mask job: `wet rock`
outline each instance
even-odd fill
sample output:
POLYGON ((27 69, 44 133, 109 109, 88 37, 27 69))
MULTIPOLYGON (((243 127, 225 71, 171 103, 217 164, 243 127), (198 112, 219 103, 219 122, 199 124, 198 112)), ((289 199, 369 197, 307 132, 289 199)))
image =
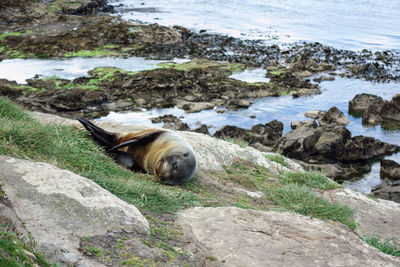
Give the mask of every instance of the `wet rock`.
POLYGON ((326 266, 341 266, 346 265, 350 262, 356 266, 396 266, 400 264, 400 260, 395 257, 389 256, 372 247, 365 244, 360 238, 350 231, 339 226, 327 223, 319 220, 288 212, 266 211, 257 211, 232 207, 214 208, 203 208, 197 207, 182 211, 178 215, 177 223, 183 228, 184 236, 189 240, 200 245, 218 260, 218 264, 230 266, 263 266, 267 263, 272 266, 326 266))
POLYGON ((244 99, 236 99, 228 101, 227 106, 227 108, 232 109, 248 108, 252 103, 251 101, 244 99))
POLYGON ((334 81, 335 79, 335 77, 333 76, 321 76, 321 77, 313 79, 314 82, 318 82, 318 83, 326 81, 334 81))
POLYGON ((61 170, 47 163, 37 163, 8 157, 0 156, 0 176, 4 191, 17 215, 25 224, 26 229, 32 236, 39 250, 43 251, 49 260, 63 265, 98 266, 96 262, 84 256, 79 250, 80 238, 104 234, 111 230, 124 230, 148 235, 150 231, 148 222, 137 209, 116 197, 95 183, 69 171, 61 170))
POLYGON ((265 124, 258 124, 253 126, 251 130, 248 130, 234 126, 226 126, 218 130, 213 136, 220 138, 225 138, 227 137, 236 139, 243 140, 249 143, 249 145, 254 145, 258 143, 265 146, 272 146, 281 138, 283 130, 283 123, 279 121, 275 120, 265 124))
POLYGON ((357 94, 349 103, 349 113, 357 115, 361 114, 362 115, 368 108, 369 107, 373 105, 375 106, 379 106, 383 105, 383 101, 384 102, 382 98, 375 95, 362 93, 364 94, 357 94))
POLYGON ((347 166, 357 167, 358 163, 362 166, 367 164, 369 160, 371 160, 400 151, 400 146, 385 143, 371 137, 358 136, 352 137, 350 131, 346 129, 343 125, 337 125, 331 124, 318 127, 318 128, 299 127, 291 131, 281 138, 275 146, 273 150, 278 153, 291 158, 301 160, 307 163, 314 164, 336 164, 340 163, 347 166))
POLYGON ((291 122, 291 129, 293 130, 300 127, 311 128, 317 128, 318 126, 315 120, 310 120, 306 121, 295 121, 291 122))
POLYGON ((150 120, 154 123, 158 123, 163 122, 163 128, 175 130, 186 131, 190 130, 190 128, 187 123, 183 123, 180 118, 177 117, 173 115, 165 115, 155 118, 150 118, 150 120))
POLYGON ((385 67, 378 62, 368 62, 370 63, 362 64, 354 64, 348 65, 346 66, 349 71, 354 75, 358 77, 363 77, 369 79, 376 79, 385 76, 385 67))
POLYGON ((315 163, 309 163, 299 160, 295 161, 302 166, 305 170, 312 171, 316 171, 320 172, 326 176, 336 181, 340 181, 349 180, 355 177, 359 177, 371 171, 371 166, 368 164, 358 164, 354 163, 350 164, 346 163, 335 163, 327 164, 319 163, 313 164, 315 163))
POLYGON ((320 72, 328 70, 333 70, 334 68, 332 65, 328 64, 321 65, 317 63, 315 59, 314 59, 308 55, 304 54, 301 55, 293 59, 292 60, 290 64, 289 69, 294 70, 298 72, 303 71, 316 72, 320 72))
POLYGON ((318 119, 318 117, 322 116, 321 111, 308 111, 303 115, 306 117, 314 119, 318 119))
POLYGON ((317 118, 318 122, 322 127, 322 125, 335 124, 346 125, 350 123, 350 120, 336 107, 331 107, 326 113, 322 113, 321 116, 317 118))
POLYGON ((14 81, 9 81, 4 79, 0 79, 0 95, 3 96, 10 97, 8 98, 14 99, 23 95, 24 94, 24 90, 23 89, 18 87, 18 84, 14 81))
POLYGON ((363 125, 372 125, 381 124, 385 128, 400 128, 400 95, 396 95, 392 97, 392 100, 388 101, 384 100, 380 97, 374 95, 364 94, 360 95, 356 95, 349 103, 349 109, 354 113, 358 114, 362 114, 362 121, 363 125))
POLYGON ((107 5, 107 0, 90 0, 92 1, 86 3, 82 3, 79 7, 75 8, 64 8, 59 12, 60 14, 75 15, 85 15, 94 14, 100 11, 101 12, 113 12, 115 8, 111 5, 107 5))
POLYGON ((191 131, 204 134, 209 135, 210 135, 210 133, 207 126, 205 125, 201 125, 201 126, 191 131))
POLYGON ((319 86, 315 84, 310 83, 310 81, 304 80, 295 73, 290 69, 279 69, 281 70, 271 71, 267 72, 266 76, 271 79, 270 83, 280 88, 282 92, 289 92, 289 94, 298 96, 303 95, 312 94, 316 94, 320 93, 319 86))
POLYGON ((400 164, 392 160, 383 160, 381 161, 381 165, 380 174, 381 178, 387 178, 391 180, 400 180, 400 164))
POLYGON ((202 110, 212 109, 213 108, 215 104, 210 102, 181 102, 176 105, 180 108, 184 109, 187 112, 191 113, 198 112, 202 110))
POLYGON ((331 124, 335 124, 346 125, 350 123, 350 120, 336 107, 331 107, 327 112, 325 111, 307 111, 304 115, 307 117, 317 120, 320 126, 331 124))
POLYGON ((100 90, 68 89, 70 90, 47 90, 38 93, 34 92, 27 94, 16 99, 17 102, 22 104, 32 110, 42 111, 49 112, 74 112, 82 110, 87 108, 91 106, 100 106, 104 102, 108 100, 108 98, 104 91, 100 90))
POLYGON ((382 183, 382 184, 372 188, 372 194, 376 197, 400 203, 400 181, 395 181, 397 182, 389 183, 382 183))

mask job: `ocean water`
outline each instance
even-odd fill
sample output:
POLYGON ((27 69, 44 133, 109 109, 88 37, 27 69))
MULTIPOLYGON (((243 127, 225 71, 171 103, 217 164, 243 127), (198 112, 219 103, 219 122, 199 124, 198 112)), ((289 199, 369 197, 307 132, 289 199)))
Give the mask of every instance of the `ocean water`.
POLYGON ((115 5, 119 16, 125 19, 165 25, 180 25, 196 31, 205 30, 210 33, 218 33, 245 39, 263 39, 273 43, 283 43, 299 41, 307 41, 318 42, 338 48, 354 50, 365 49, 400 49, 400 0, 384 0, 380 1, 364 0, 271 0, 267 1, 255 0, 242 1, 236 0, 152 0, 145 1, 125 0, 114 0, 111 4, 115 5))

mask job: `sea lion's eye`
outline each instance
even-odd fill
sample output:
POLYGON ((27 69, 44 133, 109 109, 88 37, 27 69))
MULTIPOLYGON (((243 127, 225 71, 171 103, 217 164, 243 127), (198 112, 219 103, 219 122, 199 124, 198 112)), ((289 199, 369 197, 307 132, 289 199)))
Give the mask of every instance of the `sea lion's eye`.
POLYGON ((188 157, 189 153, 184 153, 184 157, 188 157))
POLYGON ((175 161, 172 166, 174 171, 175 170, 177 169, 177 163, 175 161))

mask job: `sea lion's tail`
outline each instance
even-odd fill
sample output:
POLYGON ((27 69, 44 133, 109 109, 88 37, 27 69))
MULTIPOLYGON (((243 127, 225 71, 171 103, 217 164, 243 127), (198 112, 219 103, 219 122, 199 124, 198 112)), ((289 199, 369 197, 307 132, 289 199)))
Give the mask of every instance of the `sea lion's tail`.
POLYGON ((106 131, 103 129, 95 125, 89 121, 85 119, 80 117, 76 117, 76 118, 85 128, 92 136, 96 142, 97 142, 102 146, 108 149, 113 148, 116 137, 116 134, 106 131))

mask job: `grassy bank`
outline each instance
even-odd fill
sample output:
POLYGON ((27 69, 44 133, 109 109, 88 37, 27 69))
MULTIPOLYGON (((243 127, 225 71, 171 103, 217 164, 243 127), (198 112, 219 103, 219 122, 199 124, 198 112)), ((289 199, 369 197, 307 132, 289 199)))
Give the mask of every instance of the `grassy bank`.
MULTIPOLYGON (((255 165, 250 162, 238 162, 226 167, 225 172, 201 173, 201 178, 196 178, 180 186, 166 186, 160 184, 150 175, 131 172, 119 166, 104 153, 103 149, 93 142, 88 133, 71 126, 49 125, 42 125, 31 117, 19 107, 5 98, 0 98, 0 154, 37 161, 44 161, 63 169, 67 169, 90 179, 120 198, 136 206, 145 213, 150 223, 152 232, 151 237, 145 237, 143 242, 162 251, 166 257, 172 261, 181 253, 174 248, 182 244, 179 232, 171 221, 171 216, 166 216, 186 208, 196 206, 234 206, 249 209, 291 211, 327 221, 335 221, 347 225, 351 230, 357 226, 353 216, 353 210, 336 202, 330 202, 322 198, 318 192, 330 190, 340 186, 319 173, 311 172, 291 172, 278 174, 272 174, 268 169, 255 165), (242 192, 231 189, 240 188, 251 191, 262 192, 262 197, 252 197, 242 192)), ((91 239, 84 241, 89 251, 101 251, 101 247, 91 239)), ((271 160, 285 164, 284 158, 275 155, 271 160)), ((105 257, 100 253, 91 253, 100 257, 105 257)), ((127 259, 122 256, 121 261, 127 259)))

